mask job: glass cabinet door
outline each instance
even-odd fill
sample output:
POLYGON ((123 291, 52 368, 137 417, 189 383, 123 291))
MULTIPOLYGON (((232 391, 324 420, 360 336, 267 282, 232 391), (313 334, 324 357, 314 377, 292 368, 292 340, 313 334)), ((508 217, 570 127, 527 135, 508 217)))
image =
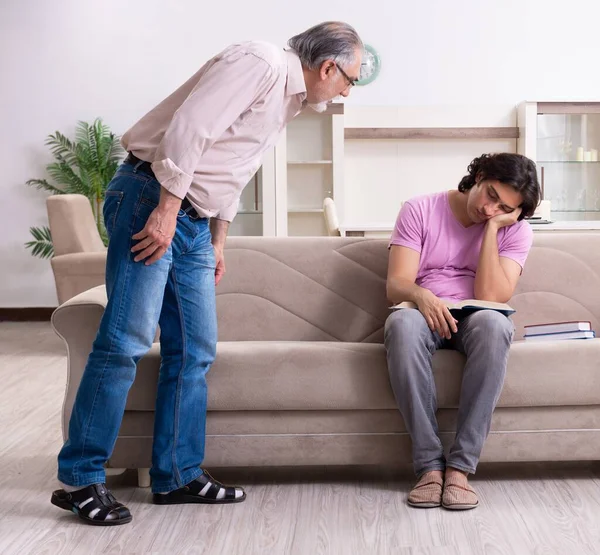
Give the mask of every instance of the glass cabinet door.
MULTIPOLYGON (((551 201, 553 220, 600 220, 600 163, 598 157, 600 146, 600 113, 537 113, 537 131, 536 158, 540 182, 542 186, 545 199, 551 201)), ((565 103, 565 110, 569 110, 569 105, 565 103)))

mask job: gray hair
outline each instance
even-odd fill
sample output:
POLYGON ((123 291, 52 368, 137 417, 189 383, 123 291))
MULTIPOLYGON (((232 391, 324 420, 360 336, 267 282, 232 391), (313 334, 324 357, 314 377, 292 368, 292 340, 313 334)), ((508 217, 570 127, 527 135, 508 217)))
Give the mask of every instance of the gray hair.
POLYGON ((351 64, 355 59, 357 49, 363 49, 363 43, 355 29, 351 26, 343 22, 330 21, 321 23, 289 39, 288 46, 297 53, 302 64, 309 69, 316 69, 326 60, 333 60, 338 61, 345 65, 351 64))

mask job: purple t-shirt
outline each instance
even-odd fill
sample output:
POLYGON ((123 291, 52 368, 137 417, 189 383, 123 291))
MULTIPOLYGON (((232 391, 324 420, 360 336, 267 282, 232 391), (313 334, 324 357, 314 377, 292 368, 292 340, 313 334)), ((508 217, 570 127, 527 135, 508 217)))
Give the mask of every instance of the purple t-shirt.
MULTIPOLYGON (((405 202, 400 210, 389 245, 406 246, 420 253, 420 261, 416 284, 431 291, 440 298, 457 301, 474 298, 474 284, 480 251, 485 229, 485 223, 465 227, 456 219, 450 207, 448 191, 431 195, 417 197, 405 202)), ((533 240, 533 232, 529 222, 521 221, 513 225, 501 228, 498 233, 498 245, 499 255, 514 260, 523 268, 533 240)))

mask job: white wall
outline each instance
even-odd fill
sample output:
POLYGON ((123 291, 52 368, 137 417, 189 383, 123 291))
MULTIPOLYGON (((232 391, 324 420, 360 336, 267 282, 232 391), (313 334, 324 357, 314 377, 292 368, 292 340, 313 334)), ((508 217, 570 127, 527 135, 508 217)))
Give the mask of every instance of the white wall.
POLYGON ((100 116, 119 134, 194 72, 208 57, 232 41, 259 38, 282 44, 291 35, 323 19, 343 19, 355 25, 366 41, 379 49, 384 65, 380 78, 367 88, 355 90, 348 102, 354 105, 501 105, 509 107, 524 99, 592 100, 600 97, 600 49, 597 38, 600 4, 597 0, 505 0, 492 3, 475 0, 386 1, 382 0, 310 0, 292 5, 278 0, 211 2, 180 0, 176 3, 154 0, 53 0, 3 1, 0 10, 0 153, 2 203, 0 217, 0 306, 54 306, 56 301, 49 263, 32 258, 24 248, 29 226, 46 224, 44 195, 23 185, 28 178, 42 177, 49 157, 43 141, 54 130, 71 133, 77 120, 100 116))
MULTIPOLYGON (((434 139, 420 140, 345 140, 345 170, 343 203, 336 203, 341 226, 354 226, 365 224, 393 227, 401 202, 416 196, 455 188, 466 171, 470 161, 486 152, 517 152, 517 139, 470 140, 463 139, 445 140, 434 139)), ((481 127, 516 127, 516 108, 511 105, 454 105, 428 106, 348 106, 345 115, 346 127, 481 127)))

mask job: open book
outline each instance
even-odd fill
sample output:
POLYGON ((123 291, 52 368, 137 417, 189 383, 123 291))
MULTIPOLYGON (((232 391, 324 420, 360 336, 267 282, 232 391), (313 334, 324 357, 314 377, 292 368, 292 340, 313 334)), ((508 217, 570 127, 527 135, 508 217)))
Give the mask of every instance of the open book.
MULTIPOLYGON (((513 308, 506 304, 479 300, 469 299, 461 301, 453 301, 442 299, 450 311, 457 311, 472 312, 480 310, 494 310, 508 316, 516 312, 513 308)), ((418 309, 416 304, 410 301, 406 301, 389 308, 392 310, 410 308, 418 309)))

